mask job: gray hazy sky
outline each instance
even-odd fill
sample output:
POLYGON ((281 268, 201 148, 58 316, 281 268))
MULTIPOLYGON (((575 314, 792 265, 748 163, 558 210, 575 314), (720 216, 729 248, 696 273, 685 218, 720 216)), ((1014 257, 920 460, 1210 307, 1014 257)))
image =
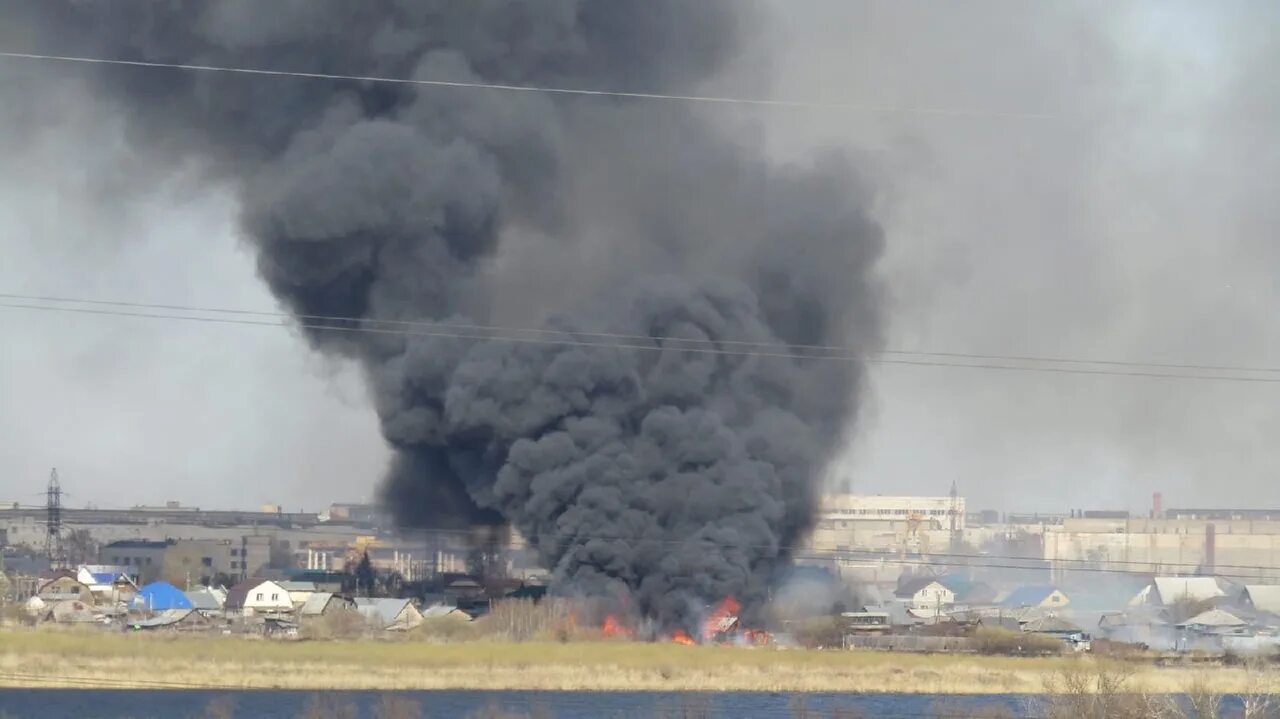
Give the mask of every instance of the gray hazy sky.
MULTIPOLYGON (((774 16, 735 69, 708 90, 903 108, 974 111, 972 116, 911 111, 719 111, 728 130, 756 136, 782 158, 832 144, 856 149, 881 188, 880 211, 889 243, 883 268, 891 299, 888 345, 898 349, 1280 367, 1280 241, 1280 158, 1279 7, 1257 2, 925 2, 921 0, 776 0, 774 16)), ((60 314, 0 308, 5 350, 0 356, 0 498, 36 503, 50 466, 58 465, 73 504, 123 505, 175 499, 211 507, 281 502, 292 509, 370 497, 387 458, 355 371, 314 355, 287 330, 60 314)), ((954 479, 975 506, 1037 510, 1083 507, 1145 507, 1153 490, 1164 490, 1167 505, 1280 505, 1280 384, 1218 383, 877 365, 858 435, 834 472, 860 492, 945 493, 954 479)), ((17 79, 0 64, 0 291, 269 310, 274 306, 236 236, 234 200, 183 170, 160 172, 139 164, 114 119, 100 111, 68 69, 39 84, 17 79)))

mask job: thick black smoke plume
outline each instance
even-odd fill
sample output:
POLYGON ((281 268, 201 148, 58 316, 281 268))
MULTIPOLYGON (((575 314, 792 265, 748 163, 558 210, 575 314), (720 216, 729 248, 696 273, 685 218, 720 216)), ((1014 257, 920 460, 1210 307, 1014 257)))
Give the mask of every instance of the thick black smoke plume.
MULTIPOLYGON (((854 420, 862 369, 855 362, 794 359, 804 345, 874 344, 879 336, 879 299, 871 270, 881 250, 881 232, 867 216, 868 195, 845 160, 832 155, 805 167, 776 167, 720 135, 684 105, 400 85, 100 66, 93 83, 128 114, 139 149, 164 159, 197 158, 240 190, 245 234, 257 249, 260 273, 280 301, 301 318, 342 317, 351 321, 305 319, 311 344, 362 363, 394 458, 384 495, 403 523, 416 527, 512 523, 532 542, 564 587, 622 597, 638 612, 669 626, 685 621, 697 607, 731 594, 752 603, 811 523, 823 466, 854 420), (504 323, 559 330, 563 333, 496 337, 466 327, 504 323), (426 321, 386 333, 384 321, 426 321)), ((34 52, 326 73, 674 93, 688 92, 732 57, 751 23, 740 2, 717 0, 220 0, 90 3, 67 0, 0 0, 8 42, 34 52)))

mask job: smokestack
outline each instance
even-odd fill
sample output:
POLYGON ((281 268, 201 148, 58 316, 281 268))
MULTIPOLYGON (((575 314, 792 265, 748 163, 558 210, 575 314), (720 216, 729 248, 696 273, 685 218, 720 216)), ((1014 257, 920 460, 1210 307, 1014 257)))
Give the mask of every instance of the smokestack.
MULTIPOLYGON (((847 157, 829 149, 783 168, 767 162, 755 142, 737 143, 685 104, 385 83, 101 66, 92 69, 98 91, 114 95, 146 157, 177 164, 202 154, 200 165, 238 193, 244 238, 257 252, 257 271, 282 305, 305 319, 304 335, 316 350, 360 363, 393 458, 381 493, 401 526, 431 528, 516 525, 564 591, 618 598, 662 626, 694 629, 702 607, 734 595, 749 608, 762 602, 771 579, 812 525, 825 465, 852 430, 865 373, 860 360, 823 358, 815 347, 848 346, 855 358, 880 345, 882 291, 874 270, 884 239, 869 210, 875 194, 847 157), (458 331, 459 326, 539 327, 538 332, 458 331)), ((83 3, 72 0, 13 0, 14 51, 93 55, 143 61, 506 85, 562 87, 688 95, 740 52, 740 39, 759 32, 747 4, 729 0, 603 0, 429 3, 427 10, 395 0, 290 2, 83 3)))
POLYGON ((1162 492, 1154 492, 1152 500, 1152 519, 1159 519, 1163 518, 1162 496, 1162 492))
POLYGON ((1216 526, 1212 523, 1207 523, 1205 529, 1205 534, 1204 573, 1208 575, 1214 575, 1216 572, 1216 526))

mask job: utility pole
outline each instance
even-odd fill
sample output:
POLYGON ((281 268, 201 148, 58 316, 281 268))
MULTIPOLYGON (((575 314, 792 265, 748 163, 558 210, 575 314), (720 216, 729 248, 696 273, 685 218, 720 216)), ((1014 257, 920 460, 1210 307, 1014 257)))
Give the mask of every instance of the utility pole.
POLYGON ((60 569, 64 567, 66 561, 62 541, 61 509, 62 501, 62 492, 56 468, 52 468, 48 482, 46 494, 46 554, 49 560, 51 569, 60 569))
POLYGON ((950 508, 949 513, 950 517, 950 552, 954 553, 960 548, 961 542, 961 533, 959 527, 959 501, 957 483, 953 480, 950 492, 950 508))

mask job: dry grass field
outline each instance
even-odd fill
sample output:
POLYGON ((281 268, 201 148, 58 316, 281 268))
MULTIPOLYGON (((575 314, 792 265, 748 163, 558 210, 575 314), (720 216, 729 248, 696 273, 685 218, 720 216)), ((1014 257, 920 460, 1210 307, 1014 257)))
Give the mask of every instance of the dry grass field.
MULTIPOLYGON (((1035 693, 1044 691, 1048 680, 1071 667, 1094 661, 1072 657, 1027 658, 720 647, 613 641, 575 642, 502 642, 496 641, 430 642, 419 639, 299 641, 204 635, 107 634, 97 631, 45 631, 0 629, 0 686, 52 686, 178 688, 394 689, 748 691, 895 692, 957 694, 1035 693)), ((1158 667, 1145 662, 1127 665, 1132 691, 1177 692, 1193 681, 1208 678, 1215 690, 1228 693, 1243 691, 1249 680, 1244 669, 1232 667, 1158 667)))

